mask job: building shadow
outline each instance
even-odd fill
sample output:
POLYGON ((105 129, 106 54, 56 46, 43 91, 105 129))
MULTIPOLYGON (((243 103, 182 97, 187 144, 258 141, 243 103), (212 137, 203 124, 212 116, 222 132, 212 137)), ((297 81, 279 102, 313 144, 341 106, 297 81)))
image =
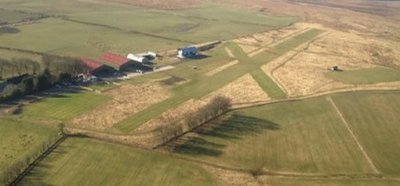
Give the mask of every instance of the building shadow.
POLYGON ((217 119, 202 126, 193 131, 193 132, 190 136, 188 135, 184 136, 177 140, 167 145, 172 148, 172 151, 179 154, 194 156, 208 156, 217 157, 223 154, 223 149, 226 148, 226 141, 239 140, 250 136, 254 136, 263 133, 268 130, 272 131, 281 129, 279 125, 270 121, 258 118, 236 114, 233 114, 227 117, 229 118, 223 120, 217 119))
POLYGON ((198 55, 188 56, 187 55, 186 59, 195 60, 201 60, 207 58, 211 57, 210 56, 202 54, 196 54, 198 55))

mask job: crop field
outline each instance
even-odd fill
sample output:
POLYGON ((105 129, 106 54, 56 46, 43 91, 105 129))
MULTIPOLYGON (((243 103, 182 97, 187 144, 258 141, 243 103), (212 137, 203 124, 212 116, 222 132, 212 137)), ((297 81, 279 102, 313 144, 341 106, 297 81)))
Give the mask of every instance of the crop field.
POLYGON ((181 144, 174 148, 174 152, 188 157, 205 160, 224 165, 255 170, 260 169, 287 172, 318 173, 372 173, 370 167, 338 116, 329 103, 323 98, 315 98, 309 100, 275 104, 236 111, 195 131, 196 137, 188 137, 181 144))
POLYGON ((0 133, 1 137, 0 144, 0 186, 4 178, 5 174, 9 174, 13 166, 17 166, 18 164, 24 166, 25 163, 33 161, 36 156, 49 144, 56 140, 58 136, 58 131, 56 128, 52 128, 45 126, 36 125, 29 123, 20 122, 8 119, 0 118, 0 133))
POLYGON ((365 69, 349 71, 335 72, 331 72, 328 76, 333 79, 338 80, 345 83, 356 84, 369 84, 385 82, 400 81, 400 70, 395 69, 383 68, 372 68, 368 69, 365 69))
POLYGON ((233 44, 227 45, 234 53, 240 63, 231 67, 228 69, 224 70, 224 73, 219 73, 210 77, 203 74, 196 74, 192 76, 191 81, 175 88, 173 90, 175 94, 174 96, 160 103, 153 105, 142 111, 133 115, 115 126, 115 127, 123 132, 129 132, 149 120, 156 117, 167 110, 175 107, 192 98, 199 99, 215 90, 244 75, 250 71, 257 68, 266 63, 290 50, 284 43, 288 43, 289 46, 294 48, 299 45, 311 39, 321 33, 321 30, 313 29, 303 33, 299 34, 276 46, 270 50, 278 52, 274 53, 264 52, 250 59, 237 45, 233 44), (212 84, 208 83, 214 79, 219 79, 212 84))
POLYGON ((364 145, 367 152, 379 170, 386 174, 393 175, 400 175, 400 163, 397 158, 400 157, 400 145, 396 142, 400 140, 399 134, 400 130, 399 120, 400 122, 400 92, 396 91, 394 92, 376 92, 368 93, 348 94, 338 95, 333 97, 334 101, 335 101, 350 125, 352 126, 355 133, 363 145, 364 145))
POLYGON ((178 185, 217 185, 218 182, 214 176, 207 172, 202 168, 191 163, 148 151, 120 145, 82 138, 69 138, 62 144, 49 156, 32 171, 22 182, 23 185, 120 185, 169 185, 173 186, 178 185))
POLYGON ((57 94, 44 99, 37 102, 29 105, 22 108, 22 112, 20 117, 25 120, 47 120, 64 121, 68 121, 74 117, 78 116, 94 108, 107 102, 110 99, 106 96, 93 93, 81 92, 76 93, 69 93, 57 94))

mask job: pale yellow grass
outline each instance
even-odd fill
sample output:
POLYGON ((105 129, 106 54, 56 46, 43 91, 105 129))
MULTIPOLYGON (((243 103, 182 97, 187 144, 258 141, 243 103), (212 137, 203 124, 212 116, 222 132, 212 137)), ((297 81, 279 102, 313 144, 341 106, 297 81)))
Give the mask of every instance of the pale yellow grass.
POLYGON ((300 29, 312 27, 327 30, 327 34, 311 43, 308 47, 301 46, 262 67, 263 71, 269 75, 288 93, 289 97, 305 96, 328 91, 338 89, 351 88, 352 85, 332 80, 325 74, 329 72, 328 69, 333 66, 338 66, 344 70, 352 70, 376 67, 377 66, 388 66, 390 67, 399 66, 399 53, 397 49, 400 47, 389 41, 367 37, 352 33, 337 31, 323 27, 317 24, 300 23, 295 25, 300 29))
POLYGON ((253 78, 250 74, 247 74, 243 76, 223 87, 215 91, 206 97, 206 99, 210 99, 216 96, 222 96, 231 99, 233 105, 234 104, 239 104, 252 102, 256 102, 270 100, 270 97, 263 90, 253 78))
POLYGON ((86 114, 80 116, 74 119, 71 124, 72 126, 81 128, 103 130, 111 127, 117 123, 125 119, 131 115, 140 111, 154 104, 164 100, 168 98, 170 94, 167 88, 163 86, 156 82, 151 83, 147 83, 139 85, 133 85, 125 84, 120 86, 120 87, 104 93, 108 95, 113 98, 109 103, 94 110, 86 114))

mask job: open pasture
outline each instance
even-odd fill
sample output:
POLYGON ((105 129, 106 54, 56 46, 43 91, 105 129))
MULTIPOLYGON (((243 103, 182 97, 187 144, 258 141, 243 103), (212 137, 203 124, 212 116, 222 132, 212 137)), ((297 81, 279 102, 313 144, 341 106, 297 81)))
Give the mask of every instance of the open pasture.
POLYGON ((11 35, 0 35, 0 43, 5 46, 53 54, 74 56, 78 57, 85 56, 95 57, 99 56, 102 52, 111 51, 124 54, 135 51, 160 50, 177 47, 181 45, 179 42, 169 41, 165 41, 161 39, 135 34, 113 29, 61 20, 51 18, 42 21, 41 23, 28 25, 19 26, 20 33, 11 35))
POLYGON ((10 10, 0 8, 0 25, 3 24, 10 24, 17 23, 23 21, 29 20, 33 20, 41 17, 41 15, 39 14, 23 12, 20 11, 10 10))
POLYGON ((343 94, 332 97, 348 122, 352 127, 355 133, 369 155, 379 170, 386 174, 393 175, 400 175, 400 164, 399 160, 400 154, 400 145, 398 142, 400 139, 400 91, 386 92, 378 92, 353 93, 343 94))
POLYGON ((370 166, 338 115, 328 101, 322 97, 301 101, 274 104, 235 111, 200 128, 169 145, 166 148, 186 157, 203 160, 232 167, 237 167, 254 170, 260 169, 274 171, 304 173, 341 174, 373 173, 370 166))
POLYGON ((211 41, 232 39, 241 36, 286 26, 298 20, 292 17, 279 17, 269 16, 255 10, 212 4, 202 5, 198 8, 174 11, 149 9, 116 3, 99 1, 51 1, 47 0, 36 2, 21 0, 14 3, 0 2, 0 6, 12 10, 22 10, 28 12, 38 12, 49 15, 52 17, 30 25, 22 25, 17 27, 21 32, 17 34, 0 36, 0 43, 6 46, 60 55, 97 57, 101 53, 105 51, 112 51, 124 54, 131 52, 156 51, 176 48, 191 44, 211 41))
POLYGON ((1 138, 0 143, 0 185, 2 185, 6 175, 15 175, 14 169, 18 170, 25 167, 29 163, 38 155, 43 151, 46 146, 50 144, 58 138, 58 130, 55 128, 51 128, 46 126, 36 125, 30 123, 26 123, 3 118, 0 118, 0 134, 1 138))
POLYGON ((23 185, 101 185, 169 185, 173 186, 178 185, 217 185, 218 182, 214 176, 210 174, 200 167, 188 162, 175 159, 165 155, 121 145, 108 143, 89 139, 79 138, 70 138, 63 143, 50 155, 39 164, 22 182, 23 185))
POLYGON ((105 11, 100 14, 97 12, 87 12, 70 15, 72 19, 112 26, 128 30, 133 30, 169 38, 197 43, 215 40, 221 40, 232 39, 241 36, 285 26, 297 21, 292 17, 275 17, 266 15, 253 10, 243 9, 226 6, 212 5, 214 6, 204 6, 200 8, 189 9, 174 11, 149 10, 143 9, 124 10, 114 11, 105 11), (151 22, 147 21, 151 18, 151 22))

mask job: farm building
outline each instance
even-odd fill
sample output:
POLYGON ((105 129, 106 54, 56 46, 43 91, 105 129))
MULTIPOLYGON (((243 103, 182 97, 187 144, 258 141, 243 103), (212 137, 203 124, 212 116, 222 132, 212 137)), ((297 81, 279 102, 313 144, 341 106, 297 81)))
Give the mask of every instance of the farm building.
POLYGON ((107 52, 107 53, 102 54, 100 60, 103 61, 118 70, 122 70, 124 66, 125 66, 129 64, 129 60, 125 57, 121 56, 117 54, 107 52))
POLYGON ((192 58, 197 56, 199 51, 197 47, 186 47, 182 48, 179 48, 178 51, 178 58, 192 58))
POLYGON ((143 64, 143 61, 147 61, 143 58, 145 57, 135 56, 127 56, 130 57, 135 57, 134 60, 117 54, 109 53, 105 53, 101 56, 101 60, 112 66, 116 69, 120 71, 129 72, 137 72, 152 71, 153 67, 152 66, 148 66, 143 64))
POLYGON ((81 60, 86 67, 88 71, 87 73, 90 74, 101 77, 110 76, 116 73, 116 71, 113 67, 100 63, 102 62, 97 61, 87 58, 82 58, 81 60))

